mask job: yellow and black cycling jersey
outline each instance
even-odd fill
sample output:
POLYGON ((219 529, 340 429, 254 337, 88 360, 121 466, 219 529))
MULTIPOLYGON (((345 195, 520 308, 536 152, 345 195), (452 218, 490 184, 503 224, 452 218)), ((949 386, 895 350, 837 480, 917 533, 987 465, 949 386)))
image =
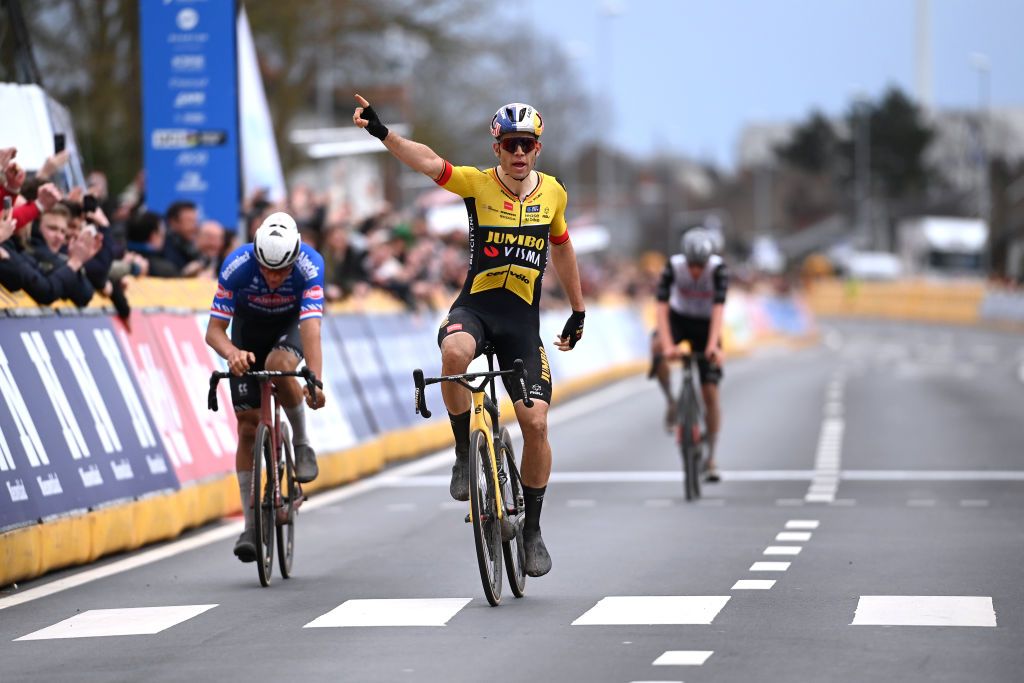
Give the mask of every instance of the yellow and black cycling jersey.
POLYGON ((568 195, 556 177, 538 172, 538 182, 531 194, 521 200, 502 183, 495 168, 485 170, 463 166, 454 167, 446 161, 442 173, 435 180, 437 184, 464 198, 469 218, 469 271, 464 287, 453 306, 466 306, 487 310, 498 308, 510 312, 519 306, 537 311, 539 306, 541 282, 546 265, 548 243, 561 244, 569 239, 564 214, 568 195))

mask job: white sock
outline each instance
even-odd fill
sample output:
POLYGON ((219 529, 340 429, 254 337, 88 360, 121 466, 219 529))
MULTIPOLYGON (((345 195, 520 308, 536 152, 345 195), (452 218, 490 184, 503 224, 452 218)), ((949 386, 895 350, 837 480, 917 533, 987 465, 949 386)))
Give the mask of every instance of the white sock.
POLYGON ((306 430, 304 403, 300 401, 295 407, 285 407, 284 410, 291 426, 293 436, 292 441, 294 445, 309 445, 308 436, 306 430))
POLYGON ((236 474, 238 480, 242 506, 245 522, 245 530, 253 529, 254 523, 254 510, 250 508, 252 481, 252 471, 238 471, 236 474))

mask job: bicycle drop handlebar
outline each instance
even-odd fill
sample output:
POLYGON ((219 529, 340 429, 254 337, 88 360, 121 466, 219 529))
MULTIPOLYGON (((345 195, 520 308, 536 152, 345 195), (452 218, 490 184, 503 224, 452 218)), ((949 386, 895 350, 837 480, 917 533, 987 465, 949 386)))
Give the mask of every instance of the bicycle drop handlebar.
POLYGON ((426 405, 425 386, 447 381, 456 383, 474 392, 483 392, 489 380, 498 377, 511 376, 518 380, 520 385, 525 407, 530 408, 534 405, 526 389, 527 373, 524 363, 521 359, 515 359, 511 370, 470 373, 430 378, 425 378, 422 369, 414 369, 413 376, 415 387, 415 398, 416 412, 426 418, 430 418, 432 414, 426 405), (469 383, 483 377, 483 381, 477 386, 473 386, 469 383))
MULTIPOLYGON (((315 395, 315 388, 323 388, 322 382, 317 378, 315 373, 306 366, 296 371, 248 371, 237 377, 248 377, 260 379, 271 379, 279 377, 299 377, 303 379, 310 394, 315 395)), ((211 374, 208 398, 208 408, 214 412, 218 411, 217 386, 220 380, 235 377, 232 373, 215 371, 211 374)))

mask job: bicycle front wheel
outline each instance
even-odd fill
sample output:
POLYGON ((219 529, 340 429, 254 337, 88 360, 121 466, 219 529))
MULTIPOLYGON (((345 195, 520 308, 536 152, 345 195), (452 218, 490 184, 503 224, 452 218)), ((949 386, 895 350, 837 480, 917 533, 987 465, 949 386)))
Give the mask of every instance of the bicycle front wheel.
POLYGON ((492 455, 489 449, 485 433, 478 430, 472 434, 470 446, 470 492, 471 516, 480 575, 486 598, 492 606, 498 605, 501 597, 502 581, 502 555, 501 532, 498 518, 492 466, 492 455))
POLYGON ((282 450, 278 468, 278 478, 281 483, 283 504, 276 522, 276 534, 279 568, 282 577, 287 579, 291 574, 294 552, 295 522, 297 499, 301 494, 298 484, 295 479, 295 470, 293 449, 290 432, 283 424, 281 430, 282 450))
POLYGON ((275 461, 271 433, 266 425, 260 424, 257 429, 254 445, 253 460, 253 478, 255 493, 259 496, 254 503, 256 562, 261 585, 266 587, 271 583, 273 564, 273 541, 275 525, 274 518, 274 473, 275 461))
POLYGON ((523 540, 523 523, 525 514, 521 481, 516 464, 516 456, 512 446, 511 437, 507 429, 503 427, 498 448, 498 462, 504 466, 499 472, 499 480, 502 485, 502 496, 505 509, 505 516, 514 531, 510 539, 503 542, 503 551, 506 571, 513 595, 517 598, 524 597, 526 580, 525 563, 525 548, 523 540))
POLYGON ((680 431, 680 447, 683 464, 683 475, 686 500, 690 501, 700 497, 699 471, 700 467, 701 437, 696 412, 696 399, 691 390, 683 390, 680 402, 682 417, 680 431))

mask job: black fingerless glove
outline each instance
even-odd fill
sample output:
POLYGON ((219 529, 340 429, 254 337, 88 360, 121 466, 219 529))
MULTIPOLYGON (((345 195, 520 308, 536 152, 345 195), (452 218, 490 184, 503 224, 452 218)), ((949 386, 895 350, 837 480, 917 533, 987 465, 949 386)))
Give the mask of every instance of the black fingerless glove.
POLYGON ((383 142, 389 133, 389 129, 381 122, 378 116, 371 106, 367 106, 361 113, 361 118, 368 121, 366 129, 369 133, 383 142))
POLYGON ((585 311, 573 311, 566 323, 560 336, 564 340, 568 341, 570 349, 574 348, 577 342, 582 338, 584 326, 585 311))

